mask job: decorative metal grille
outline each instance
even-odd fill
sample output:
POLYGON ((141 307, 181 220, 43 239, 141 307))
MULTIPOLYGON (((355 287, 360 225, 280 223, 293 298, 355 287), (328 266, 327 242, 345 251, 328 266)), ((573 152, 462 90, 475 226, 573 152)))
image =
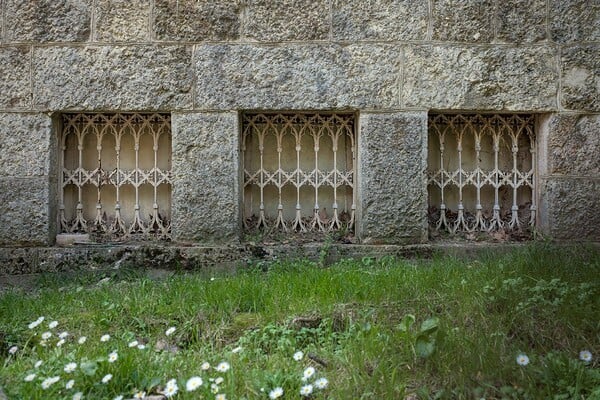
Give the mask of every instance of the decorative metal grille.
POLYGON ((62 172, 59 211, 61 233, 91 233, 107 236, 112 239, 143 238, 156 238, 165 239, 170 237, 171 167, 171 132, 170 115, 133 113, 129 114, 117 114, 80 113, 62 115, 62 124, 60 162, 62 172))
POLYGON ((535 139, 535 117, 531 115, 487 115, 447 114, 429 116, 429 211, 430 224, 436 229, 454 233, 458 231, 475 231, 516 230, 528 225, 533 226, 536 218, 535 181, 536 150, 535 139))
POLYGON ((252 230, 290 232, 325 232, 343 229, 353 230, 355 220, 354 186, 356 146, 353 114, 298 113, 249 113, 242 116, 242 143, 244 182, 243 198, 244 208, 244 227, 248 232, 252 230))

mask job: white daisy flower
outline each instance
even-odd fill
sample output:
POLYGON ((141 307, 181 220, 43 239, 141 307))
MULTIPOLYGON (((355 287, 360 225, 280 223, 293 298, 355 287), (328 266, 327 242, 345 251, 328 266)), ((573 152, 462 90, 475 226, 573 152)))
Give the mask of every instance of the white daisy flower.
POLYGON ((123 400, 124 396, 123 398, 123 395, 119 395, 117 396, 112 400, 123 400))
POLYGON ((146 396, 146 392, 142 391, 137 391, 139 392, 134 393, 134 398, 137 399, 144 399, 146 396))
POLYGON ((82 392, 78 392, 74 394, 72 399, 75 400, 79 400, 83 399, 83 394, 82 392))
POLYGON ((171 327, 167 329, 165 333, 166 336, 169 336, 175 332, 176 328, 175 327, 171 327))
POLYGON ((31 322, 28 326, 29 329, 33 329, 40 325, 43 322, 44 318, 45 317, 40 317, 35 321, 31 322))
POLYGON ((226 400, 226 394, 220 393, 222 394, 218 394, 215 396, 215 400, 226 400))
POLYGON ((64 339, 60 339, 56 344, 57 347, 61 347, 65 342, 65 340, 64 339))
POLYGON ((18 347, 17 346, 13 346, 8 350, 9 354, 13 355, 18 351, 18 347))
POLYGON ((170 387, 177 386, 177 382, 176 379, 172 379, 170 380, 166 383, 166 387, 170 387))
POLYGON ((55 377, 46 378, 42 383, 41 386, 43 390, 47 389, 52 385, 60 380, 60 378, 59 376, 55 376, 55 377))
POLYGON ((74 372, 77 367, 77 364, 74 362, 72 362, 65 365, 64 370, 66 373, 70 373, 74 372))
POLYGON ((527 355, 523 354, 519 354, 516 358, 516 360, 517 364, 521 366, 525 366, 529 364, 529 359, 527 355))
POLYGON ((213 394, 217 394, 219 391, 219 386, 217 384, 213 383, 212 385, 211 383, 211 391, 213 394))
POLYGON ((59 338, 62 339, 66 339, 69 335, 70 334, 66 331, 59 333, 59 338))
POLYGON ((100 341, 102 342, 106 342, 110 339, 110 335, 106 334, 102 336, 101 335, 100 341))
POLYGON ((579 358, 586 363, 588 363, 593 359, 592 354, 590 351, 586 350, 582 350, 579 354, 579 358))
POLYGON ((301 387, 300 391, 300 395, 306 397, 311 395, 313 391, 313 386, 310 384, 309 384, 301 387))
POLYGON ((34 365, 35 368, 39 368, 43 363, 43 361, 42 360, 38 360, 34 365))
POLYGON ((217 371, 222 372, 227 372, 230 368, 230 364, 224 361, 220 363, 219 363, 217 367, 216 368, 217 371))
POLYGON ((210 364, 207 362, 203 362, 200 367, 202 369, 200 370, 206 371, 210 369, 210 364))
POLYGON ((242 351, 242 347, 238 347, 240 346, 237 347, 233 349, 232 350, 231 352, 235 354, 236 353, 238 353, 242 351))
POLYGON ((203 379, 199 377, 196 376, 189 378, 186 384, 186 390, 190 392, 195 390, 199 387, 203 385, 203 379))
POLYGON ((118 359, 118 353, 115 351, 114 351, 110 353, 108 357, 108 362, 113 363, 118 359))
POLYGON ((66 383, 65 388, 70 390, 71 389, 74 387, 75 382, 76 381, 72 379, 70 380, 66 383))
POLYGON ((131 342, 128 345, 128 347, 132 348, 138 346, 138 344, 139 344, 137 340, 135 340, 131 342))
POLYGON ((84 344, 86 342, 87 338, 86 336, 83 336, 79 338, 78 341, 79 344, 84 344))
POLYGON ((28 374, 24 379, 24 381, 29 382, 33 381, 35 379, 36 375, 37 374, 31 373, 33 374, 28 374))
POLYGON ((52 333, 48 331, 43 333, 42 332, 41 338, 44 340, 48 340, 52 335, 52 333))
POLYGON ((42 347, 46 347, 47 346, 47 342, 46 340, 42 340, 41 339, 40 344, 42 347))
POLYGON ((269 394, 269 398, 273 400, 283 396, 283 390, 281 387, 277 387, 272 390, 271 390, 269 394))
POLYGON ((113 376, 112 374, 108 374, 104 376, 101 381, 102 381, 103 384, 107 384, 112 378, 113 376))
POLYGON ((323 377, 316 380, 314 384, 317 389, 321 389, 322 390, 327 388, 328 384, 329 383, 327 379, 323 377))
POLYGON ((142 350, 146 348, 147 347, 143 344, 138 344, 137 347, 138 349, 142 350))
POLYGON ((307 367, 304 371, 302 380, 305 381, 306 381, 315 375, 315 368, 311 367, 307 367))
POLYGON ((58 321, 55 320, 55 321, 50 322, 48 325, 49 328, 52 329, 56 328, 58 325, 58 321))
POLYGON ((298 352, 294 353, 293 358, 295 361, 299 361, 303 359, 304 355, 305 354, 301 351, 296 351, 298 352))
POLYGON ((224 378, 220 377, 219 377, 218 377, 214 380, 215 384, 220 385, 222 382, 223 384, 224 378))
POLYGON ((175 379, 171 379, 167 384, 163 393, 167 398, 171 397, 177 394, 178 390, 179 389, 175 379))

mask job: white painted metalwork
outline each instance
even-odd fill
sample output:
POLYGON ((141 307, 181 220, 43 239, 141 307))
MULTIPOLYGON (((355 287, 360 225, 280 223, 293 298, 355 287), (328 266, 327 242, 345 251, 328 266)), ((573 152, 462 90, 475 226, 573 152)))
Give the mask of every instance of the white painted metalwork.
POLYGON ((171 130, 170 115, 161 114, 121 113, 110 114, 100 113, 62 114, 60 165, 61 169, 61 186, 59 204, 60 233, 92 233, 114 239, 143 238, 155 238, 166 239, 170 237, 171 167, 171 130))
POLYGON ((535 116, 515 114, 508 115, 454 114, 429 115, 429 175, 428 179, 430 224, 437 230, 445 230, 452 233, 459 231, 468 232, 478 231, 513 230, 534 225, 536 216, 535 183, 535 116))
POLYGON ((343 229, 353 230, 356 210, 354 188, 356 148, 354 114, 302 113, 245 113, 242 119, 242 127, 244 228, 250 231, 256 229, 263 231, 277 230, 283 232, 325 232, 343 229))

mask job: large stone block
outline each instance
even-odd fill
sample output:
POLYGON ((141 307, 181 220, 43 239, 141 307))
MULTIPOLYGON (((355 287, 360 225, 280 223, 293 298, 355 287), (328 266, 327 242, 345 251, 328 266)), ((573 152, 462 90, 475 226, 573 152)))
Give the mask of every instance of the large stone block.
POLYGON ((47 176, 50 172, 50 159, 52 122, 50 117, 45 114, 34 114, 0 113, 0 177, 20 177, 47 176))
POLYGON ((549 174, 574 175, 596 177, 600 177, 600 115, 584 115, 559 114, 551 116, 547 128, 548 158, 549 174))
POLYGON ((329 0, 282 0, 275 2, 271 0, 248 0, 246 6, 246 21, 244 25, 243 36, 261 41, 302 40, 321 40, 328 39, 331 24, 329 0))
POLYGON ((150 20, 151 0, 98 0, 95 4, 95 40, 108 42, 131 41, 142 41, 150 39, 150 20))
POLYGON ((542 191, 542 203, 547 213, 545 219, 546 231, 554 238, 572 240, 600 240, 600 215, 598 211, 600 194, 600 179, 596 178, 550 178, 543 182, 542 191))
POLYGON ((238 109, 299 109, 356 108, 397 108, 399 104, 399 81, 401 66, 400 50, 398 46, 369 44, 348 46, 291 44, 286 46, 242 45, 210 45, 198 46, 194 57, 197 77, 196 108, 225 110, 238 109))
POLYGON ((31 52, 30 48, 26 46, 21 46, 17 47, 0 47, 0 108, 5 109, 22 109, 31 107, 31 83, 30 74, 31 52))
POLYGON ((239 38, 241 5, 239 0, 156 0, 154 8, 154 32, 156 39, 173 41, 178 40, 193 41, 216 40, 234 40, 239 38))
POLYGON ((4 0, 4 12, 5 38, 9 41, 29 42, 76 41, 86 41, 90 38, 91 26, 91 0, 4 0))
POLYGON ((546 0, 502 0, 497 3, 498 10, 497 14, 498 16, 497 39, 504 41, 521 43, 522 42, 534 42, 546 39, 546 0))
POLYGON ((359 236, 363 242, 373 244, 418 242, 425 241, 427 233, 427 200, 426 177, 427 155, 427 114, 419 113, 361 114, 360 119, 358 180, 359 178, 359 236))
POLYGON ((582 46, 575 46, 562 49, 561 61, 562 77, 562 104, 564 108, 576 110, 591 110, 596 111, 600 110, 600 45, 586 45, 582 46))
POLYGON ((2 209, 0 216, 0 245, 43 245, 49 243, 49 200, 50 194, 48 177, 12 178, 0 177, 0 202, 2 209))
POLYGON ((63 110, 67 109, 88 110, 114 109, 121 110, 157 110, 188 109, 192 107, 192 98, 191 47, 179 46, 91 46, 87 47, 52 47, 36 48, 33 56, 34 104, 38 109, 49 110, 63 110))
POLYGON ((453 41, 476 42, 489 42, 493 39, 494 33, 494 0, 463 0, 459 1, 451 0, 433 0, 432 19, 432 39, 437 40, 453 41))
POLYGON ((180 241, 191 241, 203 243, 229 242, 239 240, 240 227, 239 166, 238 113, 207 113, 173 114, 172 120, 173 142, 173 157, 172 168, 174 177, 172 201, 172 227, 174 239, 180 241))
POLYGON ((405 56, 406 60, 402 93, 404 106, 435 109, 522 110, 555 110, 557 106, 558 76, 555 53, 551 48, 541 47, 528 47, 510 48, 498 46, 487 48, 472 46, 449 46, 419 45, 406 47, 405 56))
POLYGON ((587 0, 550 0, 549 18, 550 32, 552 40, 560 43, 590 41, 596 41, 600 40, 600 2, 587 0))
POLYGON ((367 39, 390 40, 420 40, 425 39, 427 33, 428 17, 428 2, 419 0, 371 0, 367 1, 359 0, 332 0, 332 22, 333 38, 337 40, 360 40, 367 39))

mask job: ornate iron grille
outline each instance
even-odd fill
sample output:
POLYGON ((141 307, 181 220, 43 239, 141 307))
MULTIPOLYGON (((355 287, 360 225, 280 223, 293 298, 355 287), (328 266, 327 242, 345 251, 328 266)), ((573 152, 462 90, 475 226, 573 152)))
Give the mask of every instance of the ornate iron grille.
POLYGON ((325 232, 343 229, 353 230, 355 220, 355 208, 354 188, 356 145, 353 114, 299 113, 246 113, 242 119, 242 129, 244 226, 247 231, 251 230, 290 232, 325 232))
POLYGON ((61 233, 90 233, 107 236, 112 239, 140 238, 144 239, 155 238, 165 239, 170 237, 171 169, 171 130, 170 115, 133 113, 129 114, 80 113, 62 115, 62 124, 60 162, 62 172, 59 211, 61 233))
POLYGON ((531 115, 469 115, 465 114, 447 115, 429 115, 429 175, 428 179, 430 223, 434 229, 454 233, 458 231, 493 231, 501 229, 512 230, 534 225, 536 216, 535 185, 535 117, 531 115))

